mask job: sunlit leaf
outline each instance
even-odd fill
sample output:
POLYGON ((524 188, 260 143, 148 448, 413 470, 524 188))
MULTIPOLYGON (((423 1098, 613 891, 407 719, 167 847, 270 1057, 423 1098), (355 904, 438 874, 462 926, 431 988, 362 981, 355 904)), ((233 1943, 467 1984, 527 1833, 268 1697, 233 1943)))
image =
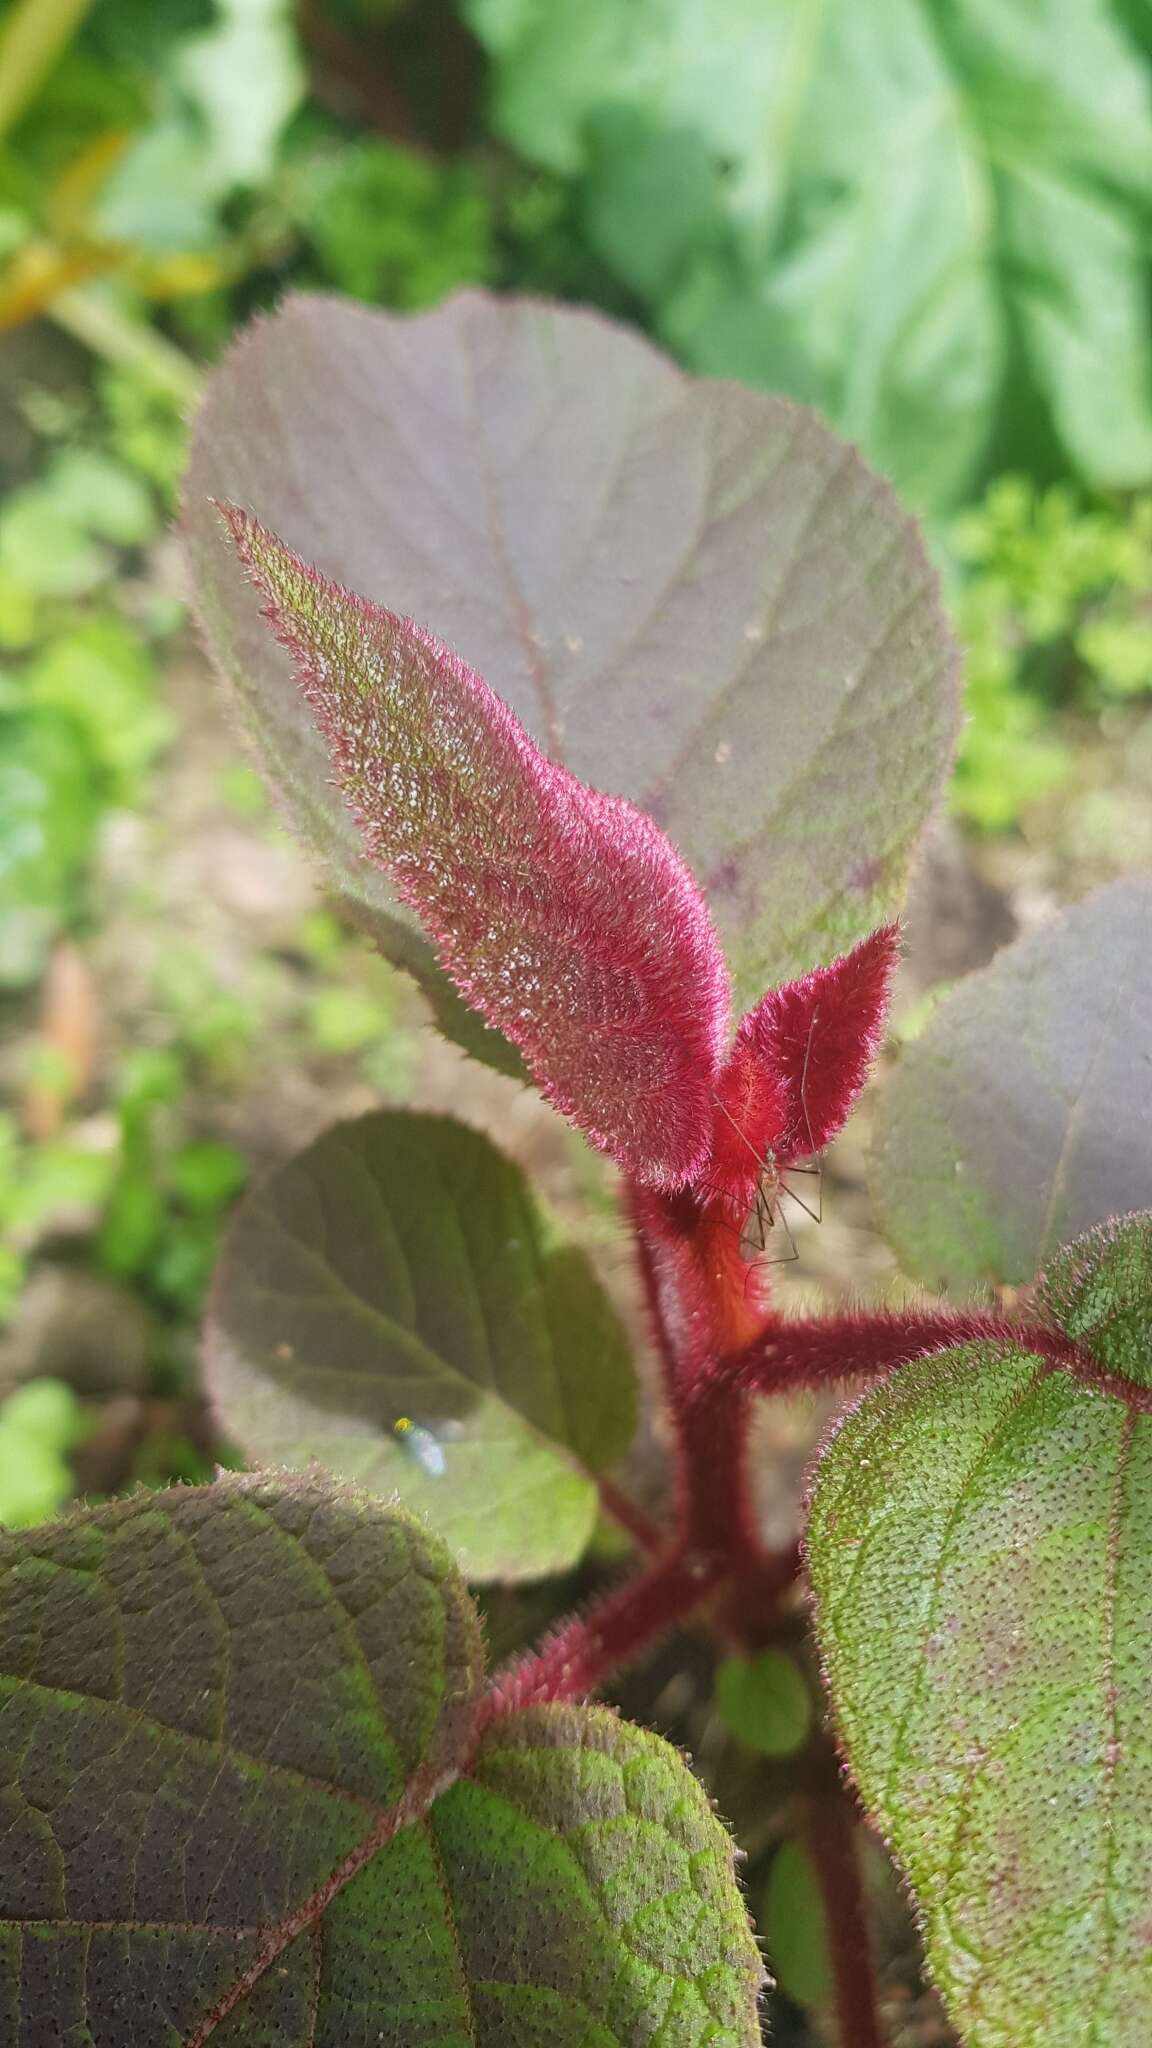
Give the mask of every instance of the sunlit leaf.
POLYGON ((582 1253, 550 1240, 521 1174, 482 1136, 446 1119, 390 1112, 336 1127, 247 1196, 228 1232, 209 1315, 206 1356, 210 1383, 227 1433, 264 1464, 300 1466, 312 1461, 421 1511, 452 1546, 465 1569, 477 1578, 533 1578, 573 1563, 591 1537, 599 1507, 594 1474, 625 1451, 633 1429, 634 1393, 624 1332, 582 1253))
POLYGON ((816 402, 921 508, 953 503, 992 451, 995 426, 1020 411, 1016 360, 1079 470, 1098 484, 1131 485, 1152 476, 1152 358, 1145 301, 1146 223, 1152 195, 1152 116, 1144 58, 1104 0, 875 0, 866 9, 842 0, 647 0, 466 0, 466 13, 494 60, 493 116, 503 135, 528 157, 582 181, 588 230, 606 258, 651 305, 660 332, 692 365, 816 402))

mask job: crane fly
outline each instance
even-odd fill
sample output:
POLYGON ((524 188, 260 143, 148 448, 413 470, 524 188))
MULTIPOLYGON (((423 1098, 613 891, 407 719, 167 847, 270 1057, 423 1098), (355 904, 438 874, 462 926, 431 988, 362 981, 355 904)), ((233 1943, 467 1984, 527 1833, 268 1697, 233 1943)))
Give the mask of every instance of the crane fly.
MULTIPOLYGON (((787 1195, 816 1225, 822 1222, 822 1168, 815 1159, 781 1168, 771 1145, 761 1156, 718 1096, 715 1103, 745 1147, 757 1161, 759 1170, 753 1204, 740 1230, 739 1254, 750 1265, 764 1259, 767 1264, 797 1262, 799 1253, 780 1202, 787 1195), (788 1175, 812 1176, 816 1181, 814 1208, 789 1183, 788 1175), (767 1259, 768 1234, 778 1222, 789 1249, 775 1258, 767 1259)), ((812 1152, 811 1127, 806 1104, 806 1083, 812 1041, 818 1014, 815 1010, 810 1023, 800 1081, 799 1095, 812 1152)))
POLYGON ((769 1240, 768 1233, 779 1223, 789 1249, 766 1263, 789 1263, 798 1259, 799 1254, 780 1201, 787 1195, 816 1225, 822 1221, 822 1169, 817 1162, 793 1163, 782 1169, 771 1146, 760 1155, 721 1102, 718 1107, 756 1160, 759 1170, 753 1204, 740 1229, 740 1254, 749 1265, 766 1256, 769 1240), (790 1175, 812 1176, 816 1182, 816 1201, 813 1207, 789 1182, 790 1175))

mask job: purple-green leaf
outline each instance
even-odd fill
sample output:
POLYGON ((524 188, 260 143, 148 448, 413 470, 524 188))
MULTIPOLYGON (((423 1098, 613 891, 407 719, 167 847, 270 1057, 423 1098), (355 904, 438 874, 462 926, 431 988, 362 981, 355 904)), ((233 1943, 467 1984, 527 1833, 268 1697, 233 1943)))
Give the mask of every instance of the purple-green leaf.
POLYGON ((201 619, 216 663, 238 697, 269 776, 296 824, 381 945, 435 991, 438 971, 363 855, 354 823, 331 786, 325 750, 208 500, 239 503, 329 578, 427 626, 491 684, 548 752, 597 789, 629 797, 657 819, 702 881, 724 940, 740 1002, 858 941, 898 904, 908 860, 949 761, 956 722, 954 650, 915 528, 886 487, 813 415, 781 399, 687 377, 646 343, 592 313, 465 292, 432 313, 405 318, 323 299, 297 298, 249 331, 214 374, 196 429, 184 511, 201 619))
POLYGON ((1040 1291, 1048 1311, 1118 1377, 1116 1394, 1091 1390, 1050 1362, 1008 1345, 970 1346, 908 1364, 863 1398, 837 1428, 818 1462, 809 1519, 808 1558, 825 1670, 845 1751, 866 1807, 904 1866, 923 1920, 929 1962, 963 2040, 974 2048, 1145 2048, 1152 2034, 1147 1832, 1152 1776, 1152 1417, 1138 1406, 1147 1396, 1152 1338, 1147 1217, 1082 1240, 1056 1259, 1040 1291))
POLYGON ((278 1476, 135 1497, 0 1542, 0 1709, 4 1738, 4 1856, 0 1870, 0 2028, 13 2048, 82 2041, 104 2048, 293 2048, 551 2043, 565 2048, 640 2048, 656 2039, 755 2048, 760 1965, 734 1876, 731 1844, 683 1762, 666 1744, 599 1709, 545 1708, 497 1720, 477 1742, 482 1663, 478 1617, 443 1547, 404 1513, 315 1479, 278 1476))
POLYGON ((1026 1283, 1059 1245, 1117 1212, 1152 1207, 1152 878, 1137 875, 1108 886, 1006 949, 941 1003, 925 1030, 905 1051, 881 1101, 872 1181, 880 1220, 908 1272, 926 1283, 963 1290, 986 1283, 1026 1283))
POLYGON ((563 1569, 580 1556, 595 1526, 599 1507, 595 1475, 627 1449, 635 1422, 635 1391, 627 1343, 615 1312, 582 1252, 555 1240, 522 1175, 486 1138, 448 1119, 396 1111, 376 1114, 333 1128, 249 1194, 234 1216, 223 1249, 205 1334, 208 1382, 226 1431, 263 1464, 293 1467, 312 1463, 400 1500, 430 1520, 472 1578, 522 1579, 563 1569))

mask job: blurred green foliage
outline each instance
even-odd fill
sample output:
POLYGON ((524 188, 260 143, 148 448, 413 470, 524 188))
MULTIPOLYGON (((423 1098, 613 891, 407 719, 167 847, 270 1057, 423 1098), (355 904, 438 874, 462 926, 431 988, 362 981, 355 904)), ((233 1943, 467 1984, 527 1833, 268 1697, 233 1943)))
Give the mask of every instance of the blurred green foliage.
POLYGON ((66 1137, 46 1144, 23 1140, 14 1117, 0 1115, 0 1325, 12 1313, 25 1280, 27 1249, 48 1230, 91 1215, 105 1199, 115 1168, 114 1154, 66 1137))
POLYGON ((177 600, 131 582, 132 564, 163 529, 182 449, 182 429, 171 405, 165 419, 154 394, 142 409, 123 373, 109 373, 79 422, 69 409, 41 411, 41 464, 34 478, 9 491, 0 507, 0 987, 24 985, 37 975, 58 932, 85 918, 85 881, 103 819, 111 810, 138 802, 148 768, 169 736, 170 721, 156 687, 158 658, 183 614, 177 600))
POLYGON ((119 1142, 96 1239, 97 1264, 108 1273, 137 1282, 163 1308, 193 1312, 208 1279, 217 1248, 219 1221, 247 1177, 246 1163, 236 1150, 215 1140, 188 1138, 183 1127, 189 1075, 186 1062, 175 1047, 133 1050, 121 1067, 118 1089, 119 1142))
POLYGON ((812 1712, 811 1692, 797 1664, 785 1652, 769 1648, 752 1657, 733 1656, 721 1661, 716 1670, 715 1695, 717 1710, 733 1734, 748 1747, 767 1755, 788 1756, 801 1748, 809 1730, 812 1712))
POLYGON ((318 280, 362 300, 412 311, 428 306, 462 284, 487 284, 495 275, 494 209, 477 172, 468 162, 444 165, 386 143, 366 141, 308 155, 292 166, 286 209, 305 241, 302 269, 311 258, 318 280))
POLYGON ((1069 484, 1042 489, 1020 476, 997 481, 982 502, 956 522, 951 541, 966 574, 955 591, 955 611, 967 657, 967 722, 952 791, 957 814, 982 831, 1002 831, 1017 823, 1027 802, 1061 785, 1071 768, 1071 742, 1053 725, 1053 713, 1069 709, 1088 715, 1152 694, 1152 498, 1113 505, 1090 504, 1069 484))
POLYGON ((783 1842, 773 1859, 758 1909, 758 1923, 762 1930, 769 1963, 780 1988, 800 2006, 819 2010, 830 2005, 833 1983, 825 1914, 816 1871, 806 1846, 797 1839, 783 1842))
POLYGON ((10 1528, 31 1527, 56 1514, 73 1492, 73 1477, 68 1455, 84 1434, 85 1425, 80 1403, 69 1386, 46 1377, 28 1382, 0 1402, 0 1525, 10 1528))
POLYGON ((570 179, 580 191, 587 237, 643 303, 656 330, 688 363, 817 403, 926 514, 952 507, 1002 455, 1006 437, 1028 436, 1008 457, 1067 462, 1091 484, 1132 487, 1152 478, 1152 363, 1147 302, 1152 146, 1146 15, 1131 36, 1105 0, 835 0, 464 0, 464 10, 492 59, 491 115, 497 131, 526 158, 570 179))

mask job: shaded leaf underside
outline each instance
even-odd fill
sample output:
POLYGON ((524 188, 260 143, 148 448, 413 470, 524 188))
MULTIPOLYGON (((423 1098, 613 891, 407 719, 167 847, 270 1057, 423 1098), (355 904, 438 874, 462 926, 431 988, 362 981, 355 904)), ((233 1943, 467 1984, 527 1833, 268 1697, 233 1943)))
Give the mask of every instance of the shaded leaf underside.
POLYGON ((544 1709, 496 1722, 471 1754, 481 1665, 477 1618, 443 1548, 406 1517, 312 1481, 226 1480, 214 1488, 135 1498, 0 1547, 0 1741, 5 1762, 6 1849, 0 1876, 0 2019, 12 2048, 39 2048, 71 2038, 97 2048, 240 2048, 467 2048, 467 2044, 741 2048, 755 2041, 759 1966, 732 1876, 730 1845, 694 1781, 668 1746, 598 1710, 544 1709))
POLYGON ((1059 1245, 1116 1212, 1152 1207, 1152 1100, 1148 1050, 1152 1042, 1152 879, 1137 874, 1100 890, 1003 952, 943 1001, 920 1036, 905 1050, 880 1102, 873 1166, 874 1193, 881 1224, 909 1273, 928 1284, 968 1288, 992 1282, 1025 1284, 1059 1245))

